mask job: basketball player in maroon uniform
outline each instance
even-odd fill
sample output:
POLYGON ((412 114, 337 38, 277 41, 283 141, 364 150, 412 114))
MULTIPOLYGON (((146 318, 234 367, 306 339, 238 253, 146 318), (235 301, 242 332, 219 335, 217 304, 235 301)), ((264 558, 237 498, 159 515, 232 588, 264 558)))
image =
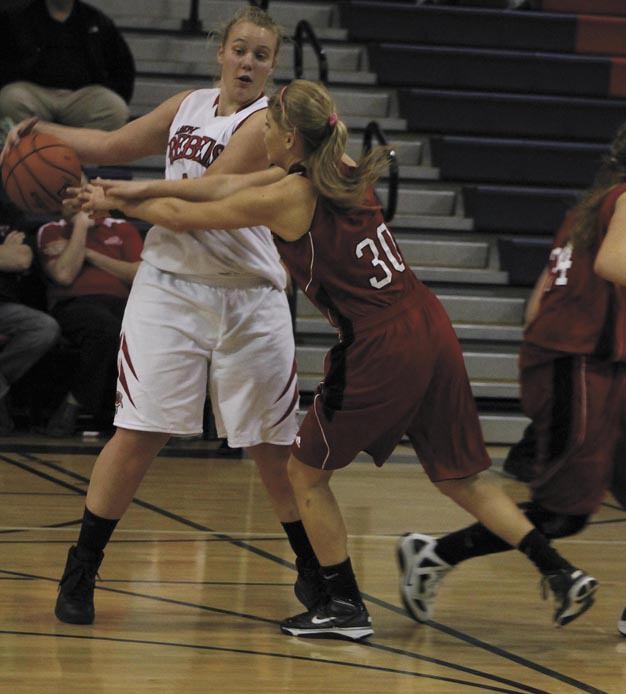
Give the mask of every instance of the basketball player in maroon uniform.
MULTIPOLYGON (((536 284, 527 305, 527 323, 520 355, 520 378, 524 412, 531 418, 536 438, 536 449, 529 473, 531 500, 521 505, 527 517, 547 538, 565 538, 582 530, 609 490, 626 509, 626 437, 626 254, 626 129, 623 125, 612 145, 611 152, 600 170, 595 183, 565 219, 555 237, 548 264, 536 284)), ((432 576, 422 592, 422 602, 432 604, 434 591, 444 575, 462 560, 512 549, 510 545, 477 524, 437 539, 422 534, 424 571, 432 576)), ((618 624, 619 631, 626 636, 626 608, 618 624)))
MULTIPOLYGON (((269 160, 290 174, 272 185, 246 189, 218 202, 194 203, 168 198, 134 202, 92 189, 84 194, 88 210, 108 205, 181 232, 198 225, 228 228, 261 222, 273 230, 280 254, 301 288, 338 330, 339 340, 326 357, 325 376, 293 446, 288 469, 304 525, 320 563, 328 597, 308 611, 281 622, 281 630, 292 635, 333 635, 357 640, 374 633, 348 557, 346 528, 329 483, 335 471, 349 464, 361 449, 371 454, 376 464, 381 466, 407 432, 428 475, 438 488, 503 539, 529 556, 547 580, 556 598, 556 622, 570 621, 592 603, 597 582, 564 560, 502 490, 477 475, 490 466, 458 341, 441 303, 407 266, 383 218, 372 185, 388 165, 388 150, 378 147, 356 167, 344 154, 348 130, 338 118, 328 92, 320 85, 298 79, 270 99, 264 136, 269 160)), ((400 550, 404 573, 401 583, 402 597, 410 614, 419 619, 414 594, 419 581, 413 541, 402 541, 400 550)))

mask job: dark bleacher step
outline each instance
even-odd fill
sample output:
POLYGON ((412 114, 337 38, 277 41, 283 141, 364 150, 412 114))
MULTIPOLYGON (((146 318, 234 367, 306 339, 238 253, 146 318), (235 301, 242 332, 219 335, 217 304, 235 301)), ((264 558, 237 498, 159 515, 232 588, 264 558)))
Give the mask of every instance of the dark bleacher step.
MULTIPOLYGON (((216 58, 216 46, 209 46, 205 37, 164 34, 148 35, 134 31, 128 31, 123 32, 135 59, 137 71, 141 74, 166 75, 181 75, 206 78, 218 75, 221 69, 216 58)), ((363 48, 359 46, 331 44, 324 47, 328 65, 330 82, 351 82, 357 84, 376 84, 376 74, 366 71, 367 57, 363 48)), ((280 80, 292 79, 294 72, 293 60, 291 47, 286 47, 274 73, 274 78, 280 80)), ((303 49, 303 78, 319 79, 317 58, 311 46, 307 43, 303 49)))
POLYGON ((608 153, 608 146, 598 144, 567 142, 486 138, 445 135, 430 138, 431 163, 438 168, 443 179, 453 181, 507 183, 585 187, 591 184, 604 156, 608 153))
MULTIPOLYGON (((523 323, 527 291, 499 287, 495 288, 476 286, 467 287, 451 286, 445 287, 434 286, 433 288, 454 324, 459 324, 479 326, 496 329, 502 327, 520 329, 523 323)), ((321 317, 318 311, 302 293, 298 292, 297 301, 297 319, 308 319, 321 317)), ((517 334, 511 331, 510 335, 517 334)))
POLYGON ((484 439, 486 443, 491 445, 500 444, 513 444, 518 442, 522 438, 523 432, 530 420, 523 415, 518 413, 485 413, 478 411, 484 439))
MULTIPOLYGON (((119 27, 138 29, 157 29, 174 31, 180 30, 182 21, 190 16, 190 0, 98 0, 97 7, 111 17, 119 27)), ((303 19, 307 20, 317 31, 335 29, 335 33, 326 35, 345 37, 345 31, 337 31, 336 14, 333 3, 307 2, 292 2, 272 1, 271 13, 276 22, 285 28, 289 36, 293 34, 297 22, 303 19)), ((225 0, 202 0, 198 5, 199 17, 205 31, 220 31, 231 18, 236 10, 249 4, 243 1, 225 0)))
MULTIPOLYGON (((331 86, 330 91, 337 105, 338 111, 342 117, 347 116, 354 116, 361 117, 365 123, 373 119, 383 120, 393 115, 393 108, 390 92, 379 89, 337 87, 331 86)), ((187 78, 183 81, 176 79, 168 79, 162 76, 139 76, 136 81, 134 92, 131 102, 131 112, 135 115, 140 115, 154 108, 165 100, 176 94, 188 89, 210 88, 212 84, 208 79, 187 78)))
POLYGON ((352 0, 339 5, 342 26, 346 27, 351 41, 400 42, 426 44, 505 48, 509 50, 546 51, 573 53, 576 49, 577 20, 575 16, 538 13, 490 10, 456 7, 439 7, 403 5, 391 2, 365 2, 352 0))
MULTIPOLYGON (((480 397, 498 399, 519 399, 518 370, 518 348, 502 345, 495 351, 482 351, 464 348, 464 360, 474 395, 480 397)), ((296 357, 298 365, 298 381, 301 392, 313 392, 323 376, 324 355, 336 340, 334 336, 329 335, 326 344, 298 344, 296 348, 296 357)))
POLYGON ((541 10, 548 12, 561 13, 609 15, 626 17, 626 5, 623 0, 540 0, 541 10))
POLYGON ((483 231, 554 234, 567 211, 577 202, 579 191, 567 189, 557 189, 488 185, 468 185, 463 187, 463 196, 466 214, 472 218, 476 229, 483 231))
POLYGON ((590 99, 561 97, 422 89, 398 90, 400 111, 407 119, 409 129, 424 132, 472 134, 492 136, 543 138, 608 142, 612 140, 617 130, 626 119, 626 100, 590 99))
POLYGON ((411 86, 559 95, 592 96, 606 96, 610 93, 612 61, 608 58, 514 51, 448 47, 421 46, 389 43, 377 44, 370 45, 370 66, 378 75, 380 84, 400 86, 411 86))
POLYGON ((507 273, 511 285, 533 287, 543 270, 547 265, 552 245, 552 238, 534 238, 504 237, 498 239, 497 244, 501 270, 507 273))

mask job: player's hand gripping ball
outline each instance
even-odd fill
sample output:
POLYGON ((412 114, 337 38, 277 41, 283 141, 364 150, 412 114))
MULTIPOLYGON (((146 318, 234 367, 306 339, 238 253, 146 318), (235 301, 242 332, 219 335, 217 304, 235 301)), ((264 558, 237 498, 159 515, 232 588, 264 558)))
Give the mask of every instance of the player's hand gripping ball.
POLYGON ((78 157, 72 148, 54 136, 42 133, 30 133, 25 135, 7 152, 2 165, 2 184, 11 201, 22 210, 38 214, 55 213, 61 211, 64 192, 66 188, 80 186, 81 178, 81 166, 78 157))

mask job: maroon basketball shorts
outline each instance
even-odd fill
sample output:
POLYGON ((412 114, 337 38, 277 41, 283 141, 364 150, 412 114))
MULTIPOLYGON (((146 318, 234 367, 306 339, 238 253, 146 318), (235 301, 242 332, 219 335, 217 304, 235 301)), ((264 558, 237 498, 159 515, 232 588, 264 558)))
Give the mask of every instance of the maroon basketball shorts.
POLYGON ((475 404, 468 380, 459 343, 445 311, 435 296, 430 294, 420 300, 412 296, 378 314, 378 323, 354 331, 355 335, 340 342, 326 355, 324 379, 304 420, 292 449, 294 457, 313 467, 331 470, 343 467, 350 463, 360 451, 367 451, 379 466, 391 455, 403 435, 408 435, 429 477, 434 481, 467 477, 489 467, 490 462, 485 449, 475 404))
POLYGON ((615 450, 624 422, 624 408, 626 389, 626 366, 577 355, 569 355, 540 364, 523 368, 521 374, 522 400, 525 413, 533 420, 537 438, 537 456, 534 466, 534 477, 531 485, 533 500, 552 511, 569 514, 590 514, 596 511, 613 483, 615 450))

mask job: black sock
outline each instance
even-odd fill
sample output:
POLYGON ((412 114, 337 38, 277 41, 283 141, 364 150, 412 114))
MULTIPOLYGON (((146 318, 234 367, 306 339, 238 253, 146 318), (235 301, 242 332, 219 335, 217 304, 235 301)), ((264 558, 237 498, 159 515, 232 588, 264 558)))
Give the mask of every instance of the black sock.
POLYGON ((535 528, 526 535, 519 544, 518 549, 528 557, 536 566, 543 575, 551 573, 560 570, 572 570, 574 567, 568 562, 551 546, 546 538, 535 528))
POLYGON ((287 536, 290 545, 300 563, 309 566, 319 566, 319 563, 307 535, 302 520, 297 521, 281 523, 287 536))
POLYGON ((321 566, 321 573, 328 595, 332 597, 345 598, 355 602, 362 602, 362 600, 355 576, 352 567, 349 556, 345 561, 339 564, 330 566, 321 566))
POLYGON ((87 559, 95 556, 99 556, 106 546, 119 520, 105 519, 94 514, 85 506, 83 519, 77 545, 77 554, 79 558, 87 559))
POLYGON ((449 534, 437 540, 435 551, 440 558, 452 566, 471 558, 512 550, 513 546, 507 543, 489 530, 479 522, 449 534))
MULTIPOLYGON (((515 548, 503 540, 479 523, 475 524, 451 533, 437 540, 436 554, 449 564, 453 566, 467 559, 511 550, 515 548)), ((576 533, 583 529, 587 523, 588 515, 569 515, 550 511, 533 502, 524 502, 518 504, 526 516, 546 539, 566 537, 576 533)))

